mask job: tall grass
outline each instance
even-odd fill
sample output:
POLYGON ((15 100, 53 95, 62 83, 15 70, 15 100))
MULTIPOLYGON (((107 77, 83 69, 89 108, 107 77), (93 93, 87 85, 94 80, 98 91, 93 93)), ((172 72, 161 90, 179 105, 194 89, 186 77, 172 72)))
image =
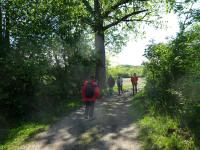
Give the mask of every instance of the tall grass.
POLYGON ((170 117, 166 114, 162 114, 158 113, 146 96, 146 94, 142 91, 141 91, 133 97, 133 112, 132 114, 136 116, 138 122, 141 129, 140 132, 140 138, 143 143, 143 149, 148 150, 197 150, 197 148, 195 145, 195 140, 191 132, 188 128, 184 127, 186 128, 181 127, 181 123, 179 119, 170 117))

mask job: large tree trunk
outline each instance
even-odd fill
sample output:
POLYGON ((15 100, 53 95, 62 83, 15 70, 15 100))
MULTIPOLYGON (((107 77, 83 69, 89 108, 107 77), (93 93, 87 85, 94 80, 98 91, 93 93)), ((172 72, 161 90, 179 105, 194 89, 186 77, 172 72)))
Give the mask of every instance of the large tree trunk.
POLYGON ((101 89, 104 89, 106 86, 106 76, 105 55, 105 48, 104 41, 105 43, 104 36, 103 23, 103 19, 101 15, 101 7, 100 0, 94 0, 94 4, 95 16, 94 15, 95 21, 95 25, 94 29, 95 35, 95 49, 97 53, 96 70, 96 78, 101 89))
POLYGON ((100 88, 104 89, 106 86, 106 70, 105 59, 106 61, 105 56, 105 47, 104 42, 105 42, 104 38, 104 34, 103 30, 101 33, 101 31, 97 31, 95 34, 95 47, 97 54, 96 71, 96 78, 99 84, 100 88))

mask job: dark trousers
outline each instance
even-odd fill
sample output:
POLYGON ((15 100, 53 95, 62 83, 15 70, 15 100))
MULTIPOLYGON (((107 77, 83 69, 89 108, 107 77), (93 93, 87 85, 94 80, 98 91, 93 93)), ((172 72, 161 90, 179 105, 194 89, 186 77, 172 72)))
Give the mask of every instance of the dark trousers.
POLYGON ((117 87, 118 85, 118 91, 119 95, 124 92, 123 91, 122 85, 118 84, 117 87))
POLYGON ((136 93, 137 93, 137 84, 132 84, 133 90, 133 94, 136 93))
POLYGON ((93 117, 94 111, 94 103, 96 102, 91 102, 93 101, 89 102, 85 102, 85 117, 89 117, 89 118, 93 117))

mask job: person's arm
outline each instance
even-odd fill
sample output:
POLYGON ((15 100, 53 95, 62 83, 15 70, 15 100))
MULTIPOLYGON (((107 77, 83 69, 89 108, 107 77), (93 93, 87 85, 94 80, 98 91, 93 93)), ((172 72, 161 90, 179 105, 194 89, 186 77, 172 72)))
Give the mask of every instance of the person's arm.
POLYGON ((87 81, 84 81, 84 83, 81 90, 82 94, 82 97, 85 98, 86 89, 87 81))
POLYGON ((94 90, 94 94, 93 98, 95 99, 100 96, 100 90, 96 82, 94 81, 92 84, 95 89, 94 90))
POLYGON ((84 99, 85 95, 85 86, 86 85, 82 86, 81 93, 82 91, 82 96, 84 99))
POLYGON ((95 96, 97 99, 100 95, 100 90, 98 86, 95 88, 95 96))

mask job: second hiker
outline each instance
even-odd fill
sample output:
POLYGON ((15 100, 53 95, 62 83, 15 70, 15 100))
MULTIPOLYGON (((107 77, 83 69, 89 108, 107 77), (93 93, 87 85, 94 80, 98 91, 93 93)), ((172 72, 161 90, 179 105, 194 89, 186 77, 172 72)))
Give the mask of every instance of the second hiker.
POLYGON ((107 82, 109 89, 109 95, 112 95, 113 93, 113 88, 115 84, 115 82, 114 78, 110 75, 107 82))

